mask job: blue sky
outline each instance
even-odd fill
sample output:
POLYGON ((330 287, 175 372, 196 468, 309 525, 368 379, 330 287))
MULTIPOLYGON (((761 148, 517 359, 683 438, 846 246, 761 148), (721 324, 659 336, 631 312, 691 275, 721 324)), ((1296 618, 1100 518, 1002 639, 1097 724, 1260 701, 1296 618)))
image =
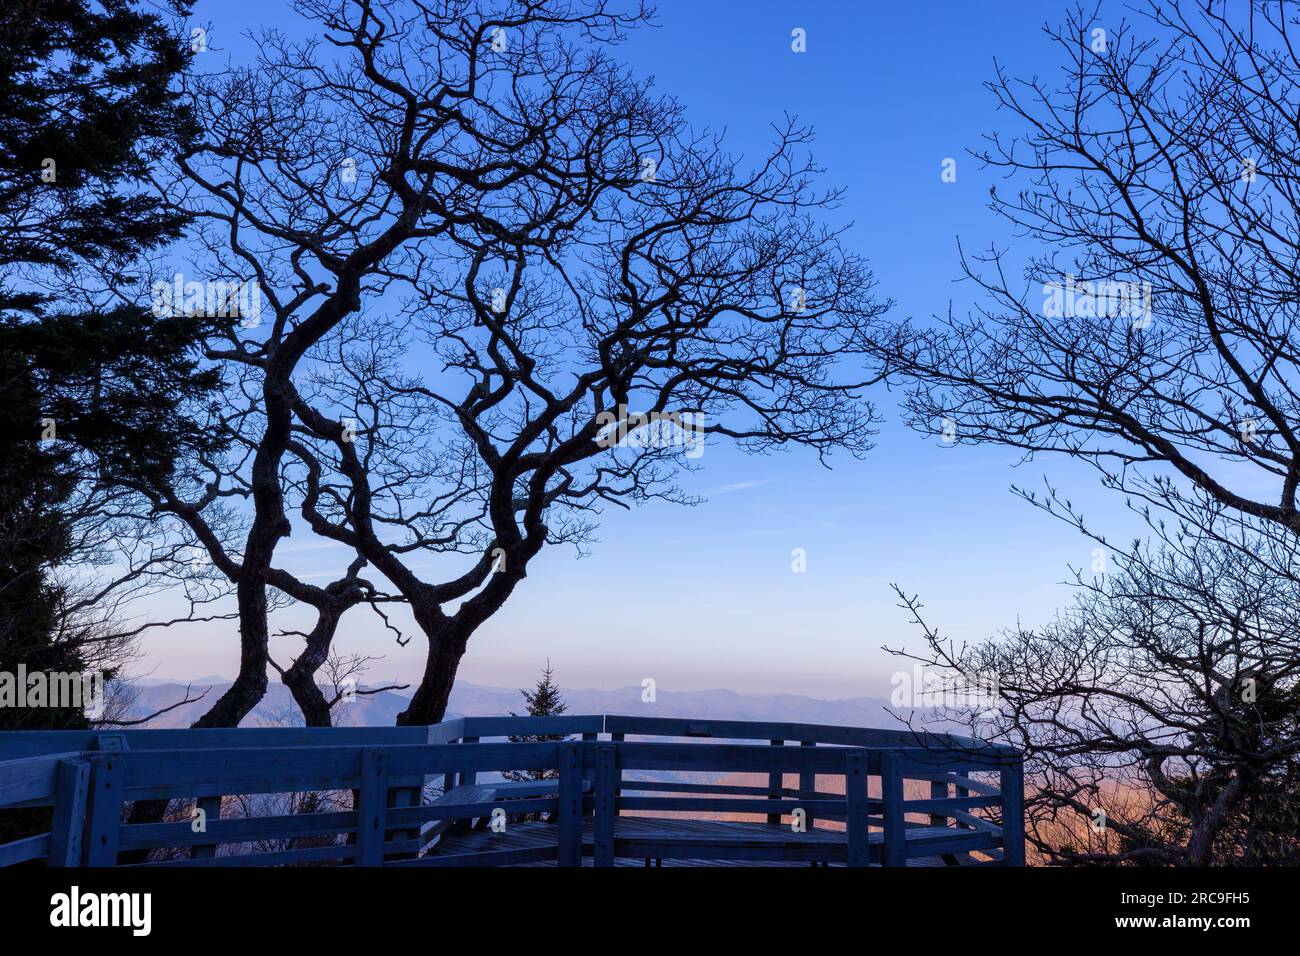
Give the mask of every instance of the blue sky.
MULTIPOLYGON (((1040 622, 1069 600, 1068 566, 1088 565, 1093 544, 1009 495, 1010 484, 1037 485, 1045 474, 1112 531, 1130 526, 1120 502, 1099 492, 1092 471, 1050 457, 1014 468, 1015 454, 997 448, 948 447, 901 427, 894 394, 875 396, 886 419, 875 450, 861 461, 842 455, 829 471, 803 451, 753 458, 712 443, 683 487, 711 499, 694 509, 661 504, 605 515, 590 556, 577 562, 569 549, 544 552, 505 608, 474 636, 460 672, 463 680, 509 686, 531 682, 548 657, 565 686, 612 688, 654 678, 661 688, 803 693, 822 698, 885 694, 898 663, 880 651, 881 644, 918 646, 919 637, 888 587, 891 581, 921 595, 931 622, 958 639, 977 639, 1018 620, 1040 622), (795 547, 807 552, 805 573, 790 570, 795 547)), ((1040 27, 1065 11, 1056 2, 816 3, 665 0, 659 7, 659 29, 641 31, 620 50, 623 60, 682 101, 693 124, 726 130, 731 150, 758 156, 775 121, 794 113, 817 130, 816 156, 848 194, 836 216, 854 224, 846 240, 872 263, 882 296, 896 299, 895 316, 925 317, 970 303, 976 291, 958 279, 957 236, 970 249, 1017 242, 984 206, 994 177, 965 152, 1007 122, 982 86, 998 57, 1021 76, 1051 71, 1053 52, 1040 27), (791 30, 806 30, 807 53, 791 52, 791 30), (956 157, 957 182, 941 182, 941 163, 956 157)), ((235 672, 239 647, 227 624, 148 638, 146 666, 161 677, 235 672)), ((283 0, 199 2, 196 20, 211 22, 210 44, 238 60, 251 48, 237 34, 255 24, 300 30, 283 0)), ((384 656, 368 677, 416 679, 423 662, 422 636, 401 649, 366 614, 354 614, 342 627, 340 650, 384 656)), ((281 547, 285 564, 307 575, 342 568, 344 556, 296 538, 281 547)), ((282 639, 272 653, 283 660, 295 650, 282 639)))

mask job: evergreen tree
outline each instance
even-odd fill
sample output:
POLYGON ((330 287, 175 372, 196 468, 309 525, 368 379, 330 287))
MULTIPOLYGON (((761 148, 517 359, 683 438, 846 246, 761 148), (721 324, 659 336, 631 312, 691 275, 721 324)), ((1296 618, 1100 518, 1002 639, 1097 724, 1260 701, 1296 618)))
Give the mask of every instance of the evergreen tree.
MULTIPOLYGON (((180 103, 173 82, 189 66, 192 48, 162 17, 129 0, 38 0, 0 4, 0 212, 0 267, 32 266, 71 269, 87 261, 126 264, 141 251, 179 236, 185 220, 159 198, 130 187, 150 169, 150 159, 172 142, 189 142, 196 132, 188 111, 180 103)), ((0 288, 0 308, 29 307, 45 297, 0 288)), ((188 12, 189 2, 171 2, 175 14, 188 12)))
MULTIPOLYGON (((161 15, 129 0, 43 0, 0 6, 0 671, 81 671, 86 660, 76 632, 59 619, 63 594, 50 573, 74 558, 72 528, 99 490, 170 472, 184 456, 213 450, 217 443, 203 425, 202 405, 220 377, 200 367, 199 348, 209 320, 186 316, 154 316, 146 304, 132 302, 130 267, 143 254, 179 237, 186 220, 138 186, 155 157, 182 149, 195 135, 194 123, 176 95, 176 81, 189 65, 191 46, 161 15), (91 308, 95 301, 115 301, 111 307, 91 308)), ((86 717, 76 710, 0 708, 0 728, 82 726, 86 717)), ((189 2, 174 2, 171 11, 183 15, 189 2)))
MULTIPOLYGON (((553 671, 548 658, 541 677, 532 690, 524 688, 519 690, 526 704, 527 717, 553 717, 563 715, 568 709, 553 678, 553 671)), ((510 781, 534 781, 558 778, 558 773, 550 768, 525 771, 507 771, 502 774, 510 781)), ((567 735, 521 735, 509 737, 510 741, 516 743, 557 742, 568 740, 567 735)), ((521 716, 512 711, 511 716, 521 716)))
MULTIPOLYGON (((61 592, 47 580, 46 569, 67 549, 69 528, 58 511, 73 488, 65 450, 44 451, 38 444, 36 430, 40 417, 40 399, 26 357, 0 346, 0 383, 4 384, 0 413, 0 674, 17 675, 20 663, 30 672, 81 670, 82 660, 76 650, 58 645, 51 639, 61 592)), ((0 729, 78 726, 80 713, 11 706, 0 706, 0 729)))

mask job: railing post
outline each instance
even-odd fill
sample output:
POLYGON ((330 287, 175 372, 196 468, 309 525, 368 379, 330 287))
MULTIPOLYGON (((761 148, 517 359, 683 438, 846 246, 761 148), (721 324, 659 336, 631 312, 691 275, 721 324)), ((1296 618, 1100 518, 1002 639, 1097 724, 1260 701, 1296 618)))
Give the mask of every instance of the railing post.
MULTIPOLYGON (((457 778, 456 770, 452 769, 444 772, 443 777, 442 792, 445 794, 449 792, 456 786, 457 778)), ((459 740, 448 741, 451 744, 460 744, 459 740)))
POLYGON ((1005 866, 1023 866, 1025 862, 1024 806, 1023 756, 1017 755, 1001 767, 1000 782, 1002 814, 1003 862, 1005 866))
MULTIPOLYGON (((610 741, 615 744, 624 742, 625 738, 625 733, 610 733, 610 741)), ((616 796, 621 798, 621 773, 620 775, 619 782, 620 786, 616 787, 616 796)))
MULTIPOLYGON (((589 743, 594 743, 599 741, 599 734, 596 732, 584 732, 581 736, 581 741, 589 743)), ((583 816, 594 816, 598 812, 597 808, 593 807, 589 814, 584 807, 583 816)))
POLYGON ((613 866, 615 861, 615 830, 617 813, 618 757, 617 747, 612 744, 603 744, 596 747, 595 790, 595 813, 593 843, 593 861, 595 866, 613 866))
POLYGON ((85 848, 85 862, 87 866, 115 866, 117 861, 123 793, 123 768, 119 756, 96 757, 93 766, 90 785, 90 803, 88 813, 88 832, 85 848))
MULTIPOLYGON (((802 794, 816 793, 816 773, 814 769, 810 771, 801 771, 799 778, 799 788, 802 794)), ((805 809, 805 822, 809 831, 813 829, 815 816, 812 810, 805 809)), ((801 741, 800 746, 805 747, 816 747, 816 741, 801 741)), ((804 799, 816 799, 814 795, 804 799)))
MULTIPOLYGON (((476 771, 472 770, 462 771, 459 776, 459 784, 462 786, 473 786, 476 782, 476 771)), ((481 739, 477 736, 464 737, 462 741, 465 744, 477 744, 481 739)))
POLYGON ((91 769, 89 764, 81 760, 60 760, 57 767, 54 809, 47 865, 51 867, 77 867, 81 865, 86 824, 86 811, 90 785, 91 769))
MULTIPOLYGON (((768 788, 769 799, 781 799, 783 784, 783 774, 781 770, 769 771, 768 788)), ((780 825, 781 821, 780 812, 767 814, 767 824, 772 825, 780 825)), ((778 739, 770 739, 770 744, 774 746, 784 746, 784 740, 778 739)))
POLYGON ((851 867, 864 867, 869 865, 868 797, 868 753, 861 749, 850 749, 845 752, 845 776, 847 851, 846 864, 851 867))
POLYGON ((559 866, 572 867, 581 865, 582 849, 582 761, 579 743, 568 742, 559 744, 558 749, 559 776, 557 861, 559 866))
POLYGON ((361 752, 361 769, 357 816, 356 866, 377 866, 382 864, 387 804, 387 775, 385 767, 385 751, 374 748, 364 748, 361 752))
POLYGON ((904 813, 903 809, 904 793, 901 755, 885 751, 882 755, 882 768, 881 772, 884 825, 883 848, 883 866, 905 866, 907 857, 904 813))
MULTIPOLYGON (((929 787, 931 799, 948 799, 948 784, 945 782, 932 780, 929 787)), ((932 813, 929 817, 929 822, 932 827, 947 827, 948 823, 948 817, 944 814, 936 814, 932 813)))
MULTIPOLYGON (((394 787, 389 790, 387 797, 387 807, 392 808, 406 808, 420 806, 422 801, 422 788, 416 787, 394 787)), ((393 834, 395 840, 418 840, 420 833, 418 825, 416 828, 397 831, 393 834)), ((416 851, 399 853, 394 855, 394 859, 410 859, 418 856, 418 848, 416 851)))
MULTIPOLYGON (((970 790, 954 782, 953 789, 955 798, 964 798, 970 795, 970 790)), ((963 822, 954 818, 954 826, 959 829, 973 829, 972 825, 963 822)), ((956 775, 969 777, 969 772, 961 772, 956 775)))

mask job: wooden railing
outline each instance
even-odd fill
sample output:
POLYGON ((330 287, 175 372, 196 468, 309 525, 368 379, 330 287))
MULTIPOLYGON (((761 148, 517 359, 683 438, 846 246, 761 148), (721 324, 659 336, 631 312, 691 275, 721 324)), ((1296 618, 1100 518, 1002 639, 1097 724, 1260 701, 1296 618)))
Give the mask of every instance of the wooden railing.
POLYGON ((463 718, 428 727, 125 731, 111 734, 66 731, 0 733, 0 808, 52 806, 51 831, 0 845, 0 865, 45 859, 50 866, 112 866, 151 850, 149 865, 268 865, 336 863, 399 866, 492 865, 550 861, 572 867, 589 855, 595 865, 611 865, 617 858, 793 861, 898 866, 920 857, 1021 866, 1024 861, 1022 764, 1016 751, 956 736, 786 723, 687 720, 600 715, 553 718, 463 718), (668 826, 661 833, 616 822, 624 815, 723 814, 768 823, 764 840, 685 838, 668 826), (495 816, 541 815, 541 845, 480 841, 470 851, 459 849, 453 835, 490 821, 495 816), (337 808, 222 817, 233 797, 311 793, 337 793, 337 808), (205 811, 161 822, 124 823, 123 804, 164 799, 205 811), (554 779, 513 783, 487 778, 508 771, 547 771, 554 779), (701 775, 758 774, 766 786, 699 780, 701 775), (505 743, 506 735, 566 736, 573 739, 535 743, 505 743), (817 790, 818 776, 842 779, 843 792, 817 790), (807 827, 802 837, 795 827, 772 828, 798 813, 807 827), (907 781, 919 781, 926 797, 907 797, 907 781), (816 820, 829 821, 843 832, 813 828, 816 820), (664 778, 675 772, 695 775, 693 782, 664 778))

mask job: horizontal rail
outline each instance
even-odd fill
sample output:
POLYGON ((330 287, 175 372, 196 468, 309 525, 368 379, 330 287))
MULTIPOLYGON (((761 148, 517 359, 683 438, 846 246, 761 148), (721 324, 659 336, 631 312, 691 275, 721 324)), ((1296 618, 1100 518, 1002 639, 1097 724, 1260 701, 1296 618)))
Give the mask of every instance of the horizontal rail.
POLYGON ((906 813, 920 813, 950 815, 952 811, 963 811, 971 809, 991 807, 1000 805, 1000 795, 989 796, 904 800, 902 810, 906 813))
POLYGON ((595 734, 604 732, 605 717, 601 715, 575 716, 552 717, 464 717, 462 736, 483 737, 528 736, 559 736, 590 733, 595 734))
POLYGON ((605 732, 633 735, 730 738, 728 739, 802 741, 862 748, 914 748, 923 743, 937 753, 970 753, 1015 756, 1014 749, 952 734, 782 722, 767 722, 732 720, 701 720, 619 715, 605 715, 605 732))
POLYGON ((950 815, 956 820, 972 828, 984 830, 993 833, 1001 833, 1001 828, 986 819, 979 817, 960 811, 954 811, 950 815))
POLYGON ((498 809, 510 816, 540 812, 555 813, 558 806, 558 799, 554 797, 533 797, 514 800, 493 800, 467 804, 445 805, 430 805, 402 808, 389 808, 386 815, 386 828, 399 828, 426 822, 488 817, 498 809))
POLYGON ((818 818, 843 818, 845 813, 843 796, 837 800, 816 800, 804 801, 794 800, 688 797, 624 797, 619 800, 620 810, 678 812, 685 811, 745 814, 774 814, 789 815, 800 809, 808 813, 815 813, 818 818))
POLYGON ((78 758, 80 753, 53 753, 26 759, 10 759, 0 762, 0 807, 19 805, 46 804, 53 798, 59 761, 78 758))
POLYGON ((248 749, 323 746, 374 746, 451 743, 464 737, 462 718, 437 724, 424 726, 368 727, 236 728, 142 729, 106 733, 98 731, 0 731, 0 760, 57 753, 78 753, 101 750, 101 738, 119 738, 129 750, 212 750, 230 748, 248 749))
MULTIPOLYGON (((623 779, 621 786, 622 792, 664 792, 685 794, 694 793, 743 795, 766 797, 770 795, 770 789, 765 786, 730 785, 665 781, 641 781, 623 779)), ((831 794, 831 797, 843 796, 831 794)), ((792 791, 789 795, 795 795, 792 791)))
POLYGON ((949 783, 958 787, 980 794, 988 796, 997 796, 1000 792, 998 787, 969 778, 960 774, 944 772, 935 773, 919 769, 913 768, 910 774, 912 779, 928 780, 943 783, 949 783))
POLYGON ((292 839, 352 832, 356 829, 357 814, 352 811, 330 811, 332 812, 219 819, 208 822, 203 830, 196 832, 191 821, 122 825, 119 841, 120 849, 133 849, 172 846, 184 847, 218 843, 251 842, 264 839, 292 839))
POLYGON ((48 857, 51 833, 43 833, 0 845, 0 866, 8 866, 48 857))
POLYGON ((741 772, 800 771, 841 773, 844 766, 844 752, 837 748, 776 747, 738 744, 689 744, 626 742, 618 745, 620 766, 627 770, 668 770, 741 772))

